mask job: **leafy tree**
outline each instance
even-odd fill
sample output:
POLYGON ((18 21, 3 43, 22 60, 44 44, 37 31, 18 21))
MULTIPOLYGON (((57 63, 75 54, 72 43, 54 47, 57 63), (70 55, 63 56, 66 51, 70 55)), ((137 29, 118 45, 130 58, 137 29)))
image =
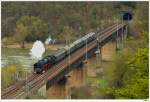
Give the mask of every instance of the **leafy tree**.
POLYGON ((133 58, 128 61, 127 62, 127 67, 126 67, 127 69, 123 76, 123 85, 122 87, 117 89, 116 91, 115 89, 115 94, 116 98, 121 98, 138 99, 143 99, 148 98, 148 92, 149 94, 148 89, 149 89, 148 86, 148 48, 142 48, 144 49, 139 49, 134 58, 133 58))
POLYGON ((17 25, 15 26, 17 26, 15 32, 16 30, 16 34, 15 37, 18 42, 22 42, 21 45, 22 43, 22 48, 24 48, 24 42, 27 41, 35 41, 35 40, 40 38, 42 40, 46 40, 44 39, 48 30, 47 25, 41 20, 37 17, 29 16, 24 16, 17 21, 17 25))
POLYGON ((72 28, 73 27, 65 26, 63 29, 63 31, 60 37, 61 37, 62 40, 62 38, 65 39, 66 43, 67 44, 71 43, 71 40, 72 42, 75 38, 75 34, 72 28))
MULTIPOLYGON (((106 69, 104 72, 104 80, 108 82, 109 83, 107 87, 103 89, 103 88, 100 87, 102 86, 101 82, 98 88, 98 92, 104 93, 104 96, 110 95, 114 97, 114 98, 129 99, 144 99, 148 98, 148 92, 149 87, 148 78, 149 80, 148 73, 148 68, 149 70, 148 63, 148 17, 148 5, 145 1, 145 3, 137 3, 135 7, 137 9, 136 10, 133 21, 131 22, 130 22, 132 30, 138 37, 133 37, 126 42, 126 48, 125 48, 115 55, 114 59, 116 59, 114 61, 110 66, 109 70, 106 69)), ((134 33, 133 32, 129 32, 132 33, 134 33)))
POLYGON ((27 27, 26 27, 22 24, 18 24, 16 29, 16 33, 15 38, 21 45, 22 48, 24 48, 24 46, 25 40, 28 35, 27 27))
POLYGON ((18 66, 11 64, 12 65, 8 65, 3 68, 2 67, 2 72, 1 76, 2 80, 2 88, 5 88, 12 84, 18 80, 17 78, 23 78, 24 72, 23 71, 23 67, 19 66, 18 66))
POLYGON ((28 37, 27 35, 26 41, 33 41, 38 38, 44 40, 47 36, 52 35, 56 37, 56 38, 60 36, 59 34, 62 33, 64 26, 68 25, 72 27, 78 36, 85 34, 85 32, 89 32, 89 31, 97 29, 100 25, 100 21, 104 21, 103 25, 106 25, 108 20, 106 19, 111 19, 113 15, 117 15, 111 11, 114 7, 114 3, 107 3, 87 2, 63 2, 59 3, 55 2, 2 2, 2 33, 3 37, 13 36, 15 33, 14 28, 15 30, 17 26, 17 22, 21 21, 22 22, 29 22, 29 24, 23 26, 28 26, 28 28, 27 28, 31 34, 30 33, 28 37), (43 35, 40 34, 42 33, 34 34, 34 30, 31 32, 32 27, 32 22, 36 22, 38 18, 40 20, 42 21, 38 21, 39 28, 35 28, 37 29, 41 28, 42 29, 38 30, 45 34, 43 35), (46 22, 46 26, 41 26, 45 23, 42 22, 46 22), (27 19, 30 18, 31 20, 27 19), (42 30, 44 30, 45 31, 40 31, 42 30), (104 7, 108 6, 107 7, 107 8, 104 7))
MULTIPOLYGON (((125 50, 118 53, 114 59, 116 59, 107 67, 111 67, 109 69, 105 69, 104 72, 104 76, 102 80, 103 80, 108 84, 103 87, 104 86, 101 80, 99 80, 99 84, 97 88, 97 93, 99 93, 104 96, 102 97, 109 96, 108 98, 127 99, 144 99, 148 98, 148 93, 149 85, 148 81, 149 77, 148 72, 149 72, 148 61, 148 47, 144 47, 146 48, 137 48, 136 50, 128 49, 125 50)), ((139 46, 134 46, 137 47, 139 46)), ((135 42, 137 42, 136 40, 135 42)))
POLYGON ((130 31, 133 31, 135 36, 140 36, 140 37, 144 36, 141 34, 144 34, 144 32, 148 32, 148 18, 149 20, 148 15, 148 3, 147 2, 143 2, 141 3, 137 3, 136 8, 134 13, 135 13, 133 16, 133 20, 131 25, 131 29, 133 29, 130 31))

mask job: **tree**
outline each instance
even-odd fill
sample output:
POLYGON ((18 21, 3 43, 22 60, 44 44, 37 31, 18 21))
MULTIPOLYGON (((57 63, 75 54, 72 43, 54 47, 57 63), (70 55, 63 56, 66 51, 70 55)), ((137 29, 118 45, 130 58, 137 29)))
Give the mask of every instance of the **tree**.
POLYGON ((65 26, 63 29, 63 31, 61 35, 62 38, 65 39, 66 43, 67 44, 71 43, 75 38, 75 34, 72 28, 73 27, 65 26))
POLYGON ((141 34, 145 34, 142 32, 148 32, 148 26, 149 28, 148 23, 149 19, 148 21, 149 18, 148 13, 149 15, 148 8, 148 2, 141 2, 143 3, 139 2, 141 3, 137 3, 135 13, 133 16, 133 20, 131 26, 132 31, 136 34, 133 34, 139 37, 140 35, 140 37, 144 35, 141 34))
POLYGON ((115 90, 115 94, 116 98, 120 98, 137 99, 143 99, 148 98, 148 92, 149 94, 148 89, 149 89, 148 86, 149 86, 148 83, 148 78, 149 80, 148 75, 148 48, 144 48, 142 49, 138 49, 137 53, 136 53, 134 58, 130 59, 126 64, 127 64, 127 69, 123 76, 123 85, 122 87, 115 90))
POLYGON ((39 38, 43 40, 50 35, 54 35, 56 38, 59 37, 63 30, 64 26, 68 25, 70 28, 70 25, 75 32, 76 32, 77 36, 83 35, 87 32, 92 31, 94 31, 101 28, 104 28, 113 23, 113 19, 118 17, 120 9, 127 8, 132 8, 134 14, 133 19, 134 24, 133 27, 139 29, 135 29, 134 31, 139 32, 143 27, 147 29, 149 27, 145 26, 141 27, 139 26, 146 24, 147 21, 148 23, 148 16, 144 16, 148 14, 148 2, 139 2, 141 3, 133 2, 97 2, 60 2, 62 3, 54 2, 2 2, 2 38, 4 37, 13 36, 15 33, 14 29, 16 28, 16 23, 21 19, 27 19, 23 21, 27 22, 29 23, 23 26, 30 26, 26 29, 30 30, 31 33, 27 36, 26 41, 33 41, 39 38), (39 34, 34 34, 35 30, 33 29, 38 29, 40 28, 40 32, 36 32, 39 34), (31 27, 33 22, 38 22, 34 25, 37 27, 31 27), (38 24, 39 28, 37 26, 38 24))
POLYGON ((24 48, 24 42, 27 41, 34 41, 38 39, 45 40, 46 36, 46 32, 47 34, 48 32, 47 24, 45 23, 37 17, 29 16, 24 16, 22 17, 17 21, 15 33, 16 33, 15 36, 16 40, 20 43, 21 43, 21 47, 24 48))
POLYGON ((16 32, 15 39, 20 43, 22 48, 26 47, 24 45, 25 40, 29 33, 28 34, 27 28, 28 27, 26 27, 22 24, 17 24, 16 32))
MULTIPOLYGON (((31 18, 35 20, 33 17, 35 17, 41 20, 42 22, 39 23, 43 24, 43 22, 46 22, 47 24, 47 28, 45 27, 48 31, 50 33, 45 34, 45 36, 42 36, 42 39, 44 39, 44 37, 51 35, 59 36, 60 32, 61 34, 63 30, 63 27, 67 25, 72 27, 76 32, 78 36, 86 34, 84 33, 92 30, 97 29, 100 24, 99 23, 100 20, 106 22, 109 17, 111 20, 112 15, 113 3, 107 3, 87 2, 65 2, 61 3, 53 2, 2 2, 2 31, 3 37, 13 36, 15 34, 14 30, 16 27, 16 23, 22 18, 26 19, 26 22, 28 22, 27 17, 31 19, 31 18), (102 10, 104 12, 98 12, 102 10)), ((27 37, 27 41, 33 41, 36 39, 36 35, 33 34, 33 32, 31 35, 27 37)), ((29 30, 30 26, 28 29, 29 30)))
POLYGON ((22 79, 24 76, 24 71, 22 66, 20 65, 17 66, 13 64, 9 64, 11 65, 8 65, 3 68, 2 67, 2 72, 1 76, 2 80, 2 88, 5 88, 17 81, 19 80, 16 78, 22 79))
MULTIPOLYGON (((148 82, 149 76, 148 71, 149 73, 148 60, 148 47, 144 47, 146 48, 137 48, 137 50, 136 51, 132 51, 128 49, 125 51, 123 51, 120 53, 115 57, 115 61, 111 64, 109 69, 104 70, 104 76, 103 80, 105 80, 108 84, 107 86, 103 88, 102 80, 99 80, 99 85, 97 88, 98 93, 102 94, 103 92, 103 97, 107 96, 111 97, 110 96, 117 99, 144 99, 148 98, 149 83, 148 82)), ((107 67, 109 67, 108 65, 107 67)))

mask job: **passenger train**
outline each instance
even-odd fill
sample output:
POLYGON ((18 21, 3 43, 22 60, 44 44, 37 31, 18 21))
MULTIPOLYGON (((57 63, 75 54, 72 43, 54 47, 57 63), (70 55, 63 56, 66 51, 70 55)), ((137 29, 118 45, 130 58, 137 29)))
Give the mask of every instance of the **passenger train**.
POLYGON ((77 40, 70 44, 71 45, 66 46, 63 48, 59 50, 53 54, 49 55, 44 58, 40 60, 36 63, 34 65, 34 73, 43 73, 54 66, 56 64, 65 58, 70 54, 72 54, 72 53, 86 45, 86 43, 88 44, 90 42, 96 39, 96 34, 95 32, 91 32, 89 33, 77 40))

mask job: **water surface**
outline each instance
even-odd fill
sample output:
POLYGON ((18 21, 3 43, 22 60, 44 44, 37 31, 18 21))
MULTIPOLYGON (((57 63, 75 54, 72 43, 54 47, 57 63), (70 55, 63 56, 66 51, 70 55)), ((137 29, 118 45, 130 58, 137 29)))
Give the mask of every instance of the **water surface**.
MULTIPOLYGON (((1 55, 1 67, 3 68, 8 65, 10 64, 21 65, 23 68, 31 71, 33 67, 33 65, 36 61, 37 63, 37 60, 31 58, 30 54, 28 53, 30 53, 30 49, 13 48, 2 48, 1 53, 2 57, 1 55)), ((45 56, 49 54, 54 52, 55 51, 46 50, 46 51, 43 56, 45 56)))

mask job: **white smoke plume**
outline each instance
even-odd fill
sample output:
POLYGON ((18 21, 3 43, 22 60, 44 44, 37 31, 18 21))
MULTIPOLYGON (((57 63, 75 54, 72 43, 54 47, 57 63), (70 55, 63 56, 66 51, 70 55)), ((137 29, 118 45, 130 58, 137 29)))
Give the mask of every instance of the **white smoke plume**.
POLYGON ((33 59, 41 59, 43 54, 44 54, 45 50, 44 44, 40 41, 38 39, 36 42, 35 41, 31 50, 30 49, 30 54, 33 59))

